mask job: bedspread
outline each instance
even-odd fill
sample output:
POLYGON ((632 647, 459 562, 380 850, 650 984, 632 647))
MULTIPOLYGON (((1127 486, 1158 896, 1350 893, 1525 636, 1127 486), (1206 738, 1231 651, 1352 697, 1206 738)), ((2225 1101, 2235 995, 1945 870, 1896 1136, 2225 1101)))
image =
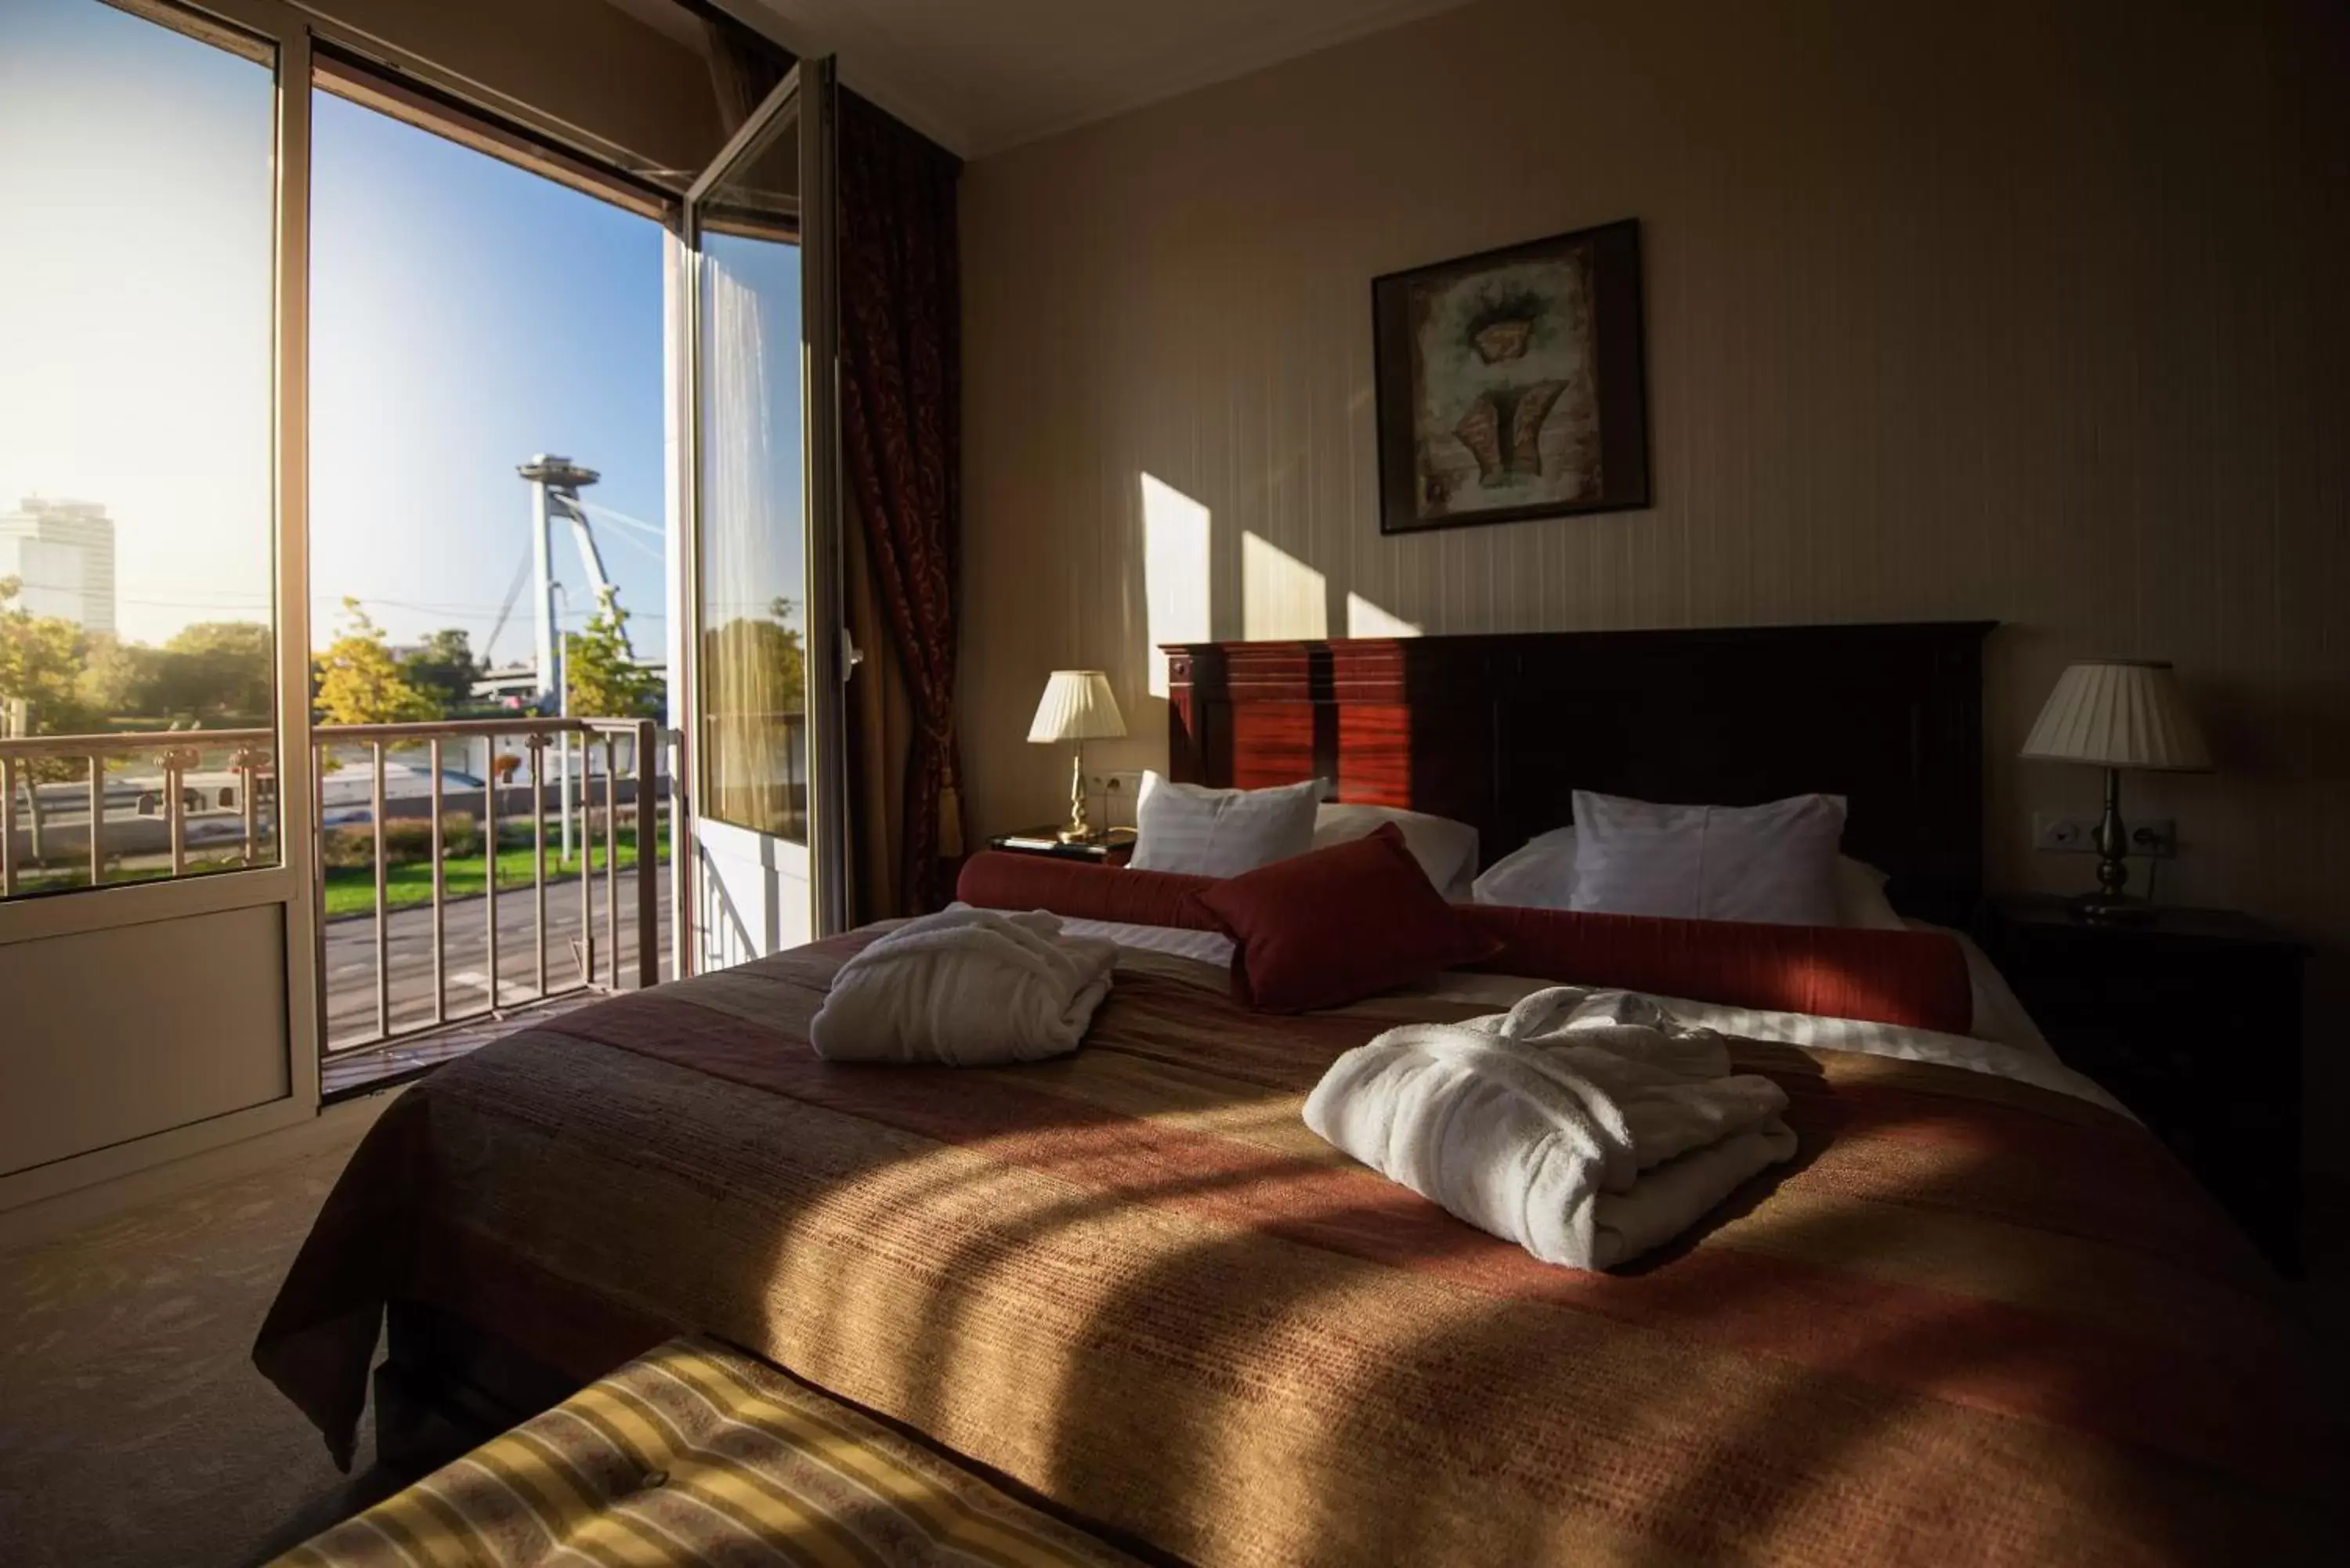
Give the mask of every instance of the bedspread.
POLYGON ((1685 1241, 1617 1275, 1552 1269, 1344 1158, 1301 1125, 1302 1098, 1336 1054, 1404 1019, 1469 1017, 1476 1004, 1392 998, 1299 1018, 1249 1014, 1206 965, 1128 952, 1083 1050, 1053 1062, 988 1070, 826 1064, 806 1044, 830 974, 868 936, 852 935, 723 972, 601 1002, 524 1029, 419 1083, 382 1115, 324 1208, 263 1329, 255 1358, 348 1459, 385 1303, 419 1301, 486 1325, 585 1382, 677 1332, 713 1334, 1028 1486, 1071 1515, 1198 1563, 2276 1563, 2323 1557, 2345 1446, 2266 1270, 2170 1156, 2127 1118, 2080 1099, 1947 1065, 1775 1044, 1733 1043, 1734 1063, 1787 1089, 1798 1160, 1757 1179, 1685 1241))

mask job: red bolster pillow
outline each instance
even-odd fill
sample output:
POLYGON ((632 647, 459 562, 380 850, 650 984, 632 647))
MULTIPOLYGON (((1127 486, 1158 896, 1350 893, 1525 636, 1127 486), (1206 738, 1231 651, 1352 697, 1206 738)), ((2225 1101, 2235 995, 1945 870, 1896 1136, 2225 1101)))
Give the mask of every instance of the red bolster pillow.
MULTIPOLYGON (((1460 905, 1462 918, 1502 947, 1475 969, 1564 983, 1601 985, 1718 1004, 1856 1019, 1964 1034, 1972 1024, 1972 992, 1963 953, 1955 941, 1939 933, 1676 919, 1483 905, 1460 905)), ((982 908, 1049 910, 1069 918, 1212 931, 1224 929, 1194 896, 1218 879, 988 851, 967 859, 957 888, 962 901, 982 908)))
POLYGON ((1963 1035, 1972 1027, 1972 988, 1963 951, 1955 940, 1940 933, 1664 919, 1480 905, 1461 907, 1464 914, 1503 947, 1478 970, 1565 983, 1601 985, 1724 1005, 1868 1021, 1963 1035))
POLYGON ((957 896, 964 903, 983 909, 1045 909, 1067 918, 1220 932, 1221 926, 1193 895, 1216 884, 1216 878, 1115 867, 993 850, 967 858, 958 878, 957 896))

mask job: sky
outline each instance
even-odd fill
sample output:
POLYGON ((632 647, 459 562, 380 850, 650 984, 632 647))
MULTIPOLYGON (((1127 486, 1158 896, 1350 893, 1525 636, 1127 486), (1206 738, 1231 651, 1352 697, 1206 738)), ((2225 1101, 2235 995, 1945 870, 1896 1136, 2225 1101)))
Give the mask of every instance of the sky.
MULTIPOLYGON (((581 498, 660 529, 665 517, 662 232, 658 223, 339 99, 314 94, 311 302, 311 571, 314 597, 329 615, 343 593, 356 594, 398 642, 445 625, 468 628, 479 652, 530 543, 531 490, 514 469, 541 452, 565 455, 603 475, 581 498)), ((641 654, 662 648, 664 574, 658 539, 615 523, 596 530, 641 654)), ((554 559, 576 626, 594 606, 567 533, 558 531, 554 559)), ((530 637, 526 592, 493 655, 526 657, 530 637)))
POLYGON ((126 636, 154 640, 191 620, 260 618, 271 587, 272 87, 265 67, 88 0, 0 0, 0 509, 33 493, 104 502, 118 520, 118 615, 126 636))
MULTIPOLYGON (((583 499, 650 525, 652 532, 599 521, 598 538, 641 654, 662 651, 664 476, 662 229, 643 218, 333 97, 314 93, 311 301, 311 588, 314 644, 331 639, 347 594, 402 644, 445 626, 467 628, 479 652, 529 545, 530 490, 514 468, 542 451, 566 455, 604 475, 583 499)), ((0 254, 0 509, 31 493, 103 502, 118 525, 119 616, 125 637, 155 643, 190 621, 265 617, 271 587, 271 81, 265 67, 89 0, 0 0, 0 210, 12 217, 0 254)), ((555 562, 577 626, 593 604, 568 536, 558 532, 555 562)), ((528 656, 527 593, 493 651, 502 661, 528 656)))

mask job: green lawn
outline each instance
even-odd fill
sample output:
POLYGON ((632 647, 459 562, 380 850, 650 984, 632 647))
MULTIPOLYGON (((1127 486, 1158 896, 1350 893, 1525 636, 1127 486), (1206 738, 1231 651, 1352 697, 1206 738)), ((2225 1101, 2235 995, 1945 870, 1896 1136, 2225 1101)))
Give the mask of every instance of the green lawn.
MULTIPOLYGON (((373 912, 373 867, 329 867, 325 874, 325 918, 329 919, 373 912)), ((498 888, 501 893, 531 888, 534 878, 534 853, 529 836, 502 828, 498 858, 498 888)), ((426 861, 389 867, 387 873, 386 902, 391 910, 431 903, 432 867, 426 861)), ((444 898, 452 898, 482 895, 485 883, 484 858, 479 855, 443 863, 444 898)), ((560 855, 556 833, 549 831, 546 864, 549 882, 577 876, 577 856, 566 862, 560 855)), ((624 825, 619 835, 618 864, 620 868, 633 867, 637 860, 635 829, 624 825)), ((601 873, 606 857, 600 836, 589 854, 590 870, 601 873)), ((660 860, 668 861, 667 845, 660 846, 660 860)))

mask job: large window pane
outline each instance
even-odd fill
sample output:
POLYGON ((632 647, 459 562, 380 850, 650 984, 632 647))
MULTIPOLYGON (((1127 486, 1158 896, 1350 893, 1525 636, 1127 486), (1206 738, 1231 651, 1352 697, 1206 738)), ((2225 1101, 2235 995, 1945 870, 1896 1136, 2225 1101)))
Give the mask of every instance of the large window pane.
POLYGON ((797 119, 790 115, 720 182, 702 207, 700 344, 701 442, 702 810, 709 816, 794 842, 806 842, 807 756, 804 648, 806 599, 802 501, 800 256, 796 240, 797 119))
POLYGON ((0 0, 0 836, 6 837, 5 879, 19 895, 277 861, 274 798, 274 58, 268 47, 205 26, 203 39, 91 0, 0 0))

